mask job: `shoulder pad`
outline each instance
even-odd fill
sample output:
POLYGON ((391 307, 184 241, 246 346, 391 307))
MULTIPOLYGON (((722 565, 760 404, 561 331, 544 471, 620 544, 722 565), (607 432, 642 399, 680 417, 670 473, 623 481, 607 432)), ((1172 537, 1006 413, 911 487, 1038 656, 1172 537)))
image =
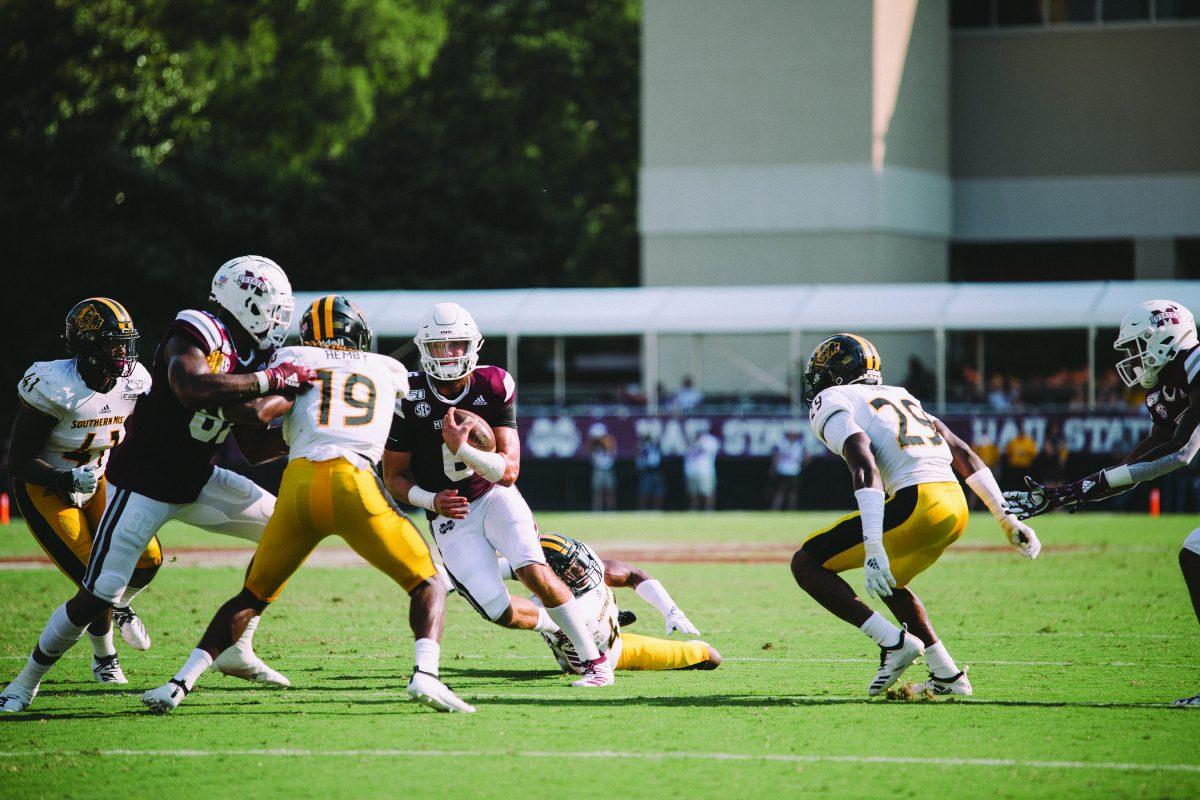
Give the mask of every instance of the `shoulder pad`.
POLYGON ((23 402, 43 414, 58 417, 62 406, 73 389, 61 373, 61 361, 36 362, 30 366, 18 384, 18 395, 23 402))
POLYGON ((814 432, 819 436, 831 416, 839 411, 845 411, 853 416, 855 407, 853 394, 846 390, 850 387, 836 386, 824 390, 815 397, 810 407, 810 418, 814 432))
POLYGON ((502 398, 505 403, 511 402, 515 394, 515 379, 505 370, 499 367, 488 365, 478 367, 475 371, 490 390, 497 396, 502 398))
POLYGON ((1186 381, 1189 388, 1197 384, 1200 377, 1200 346, 1196 346, 1185 358, 1183 364, 1186 377, 1186 381))
POLYGON ((227 337, 224 327, 217 318, 207 312, 187 309, 177 313, 174 323, 188 330, 206 346, 209 352, 221 349, 223 343, 227 337))

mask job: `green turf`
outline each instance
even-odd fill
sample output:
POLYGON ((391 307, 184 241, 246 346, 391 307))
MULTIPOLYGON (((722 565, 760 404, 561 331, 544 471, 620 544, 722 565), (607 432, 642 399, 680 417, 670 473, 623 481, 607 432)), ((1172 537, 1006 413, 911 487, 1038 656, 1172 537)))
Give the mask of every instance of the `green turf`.
MULTIPOLYGON (((240 587, 240 569, 167 568, 136 603, 156 640, 150 653, 121 652, 131 684, 127 692, 103 689, 91 682, 85 645, 68 655, 48 679, 30 714, 0 719, 0 797, 100 797, 160 793, 165 797, 462 797, 533 798, 604 794, 622 797, 1200 797, 1200 772, 1152 768, 1156 765, 1195 765, 1200 713, 1164 707, 1163 702, 1200 690, 1197 629, 1177 567, 1178 544, 1199 518, 1083 515, 1047 519, 1038 527, 1048 551, 1032 563, 1005 552, 953 551, 915 583, 951 653, 970 668, 977 695, 967 703, 874 702, 863 696, 878 656, 867 638, 825 614, 793 585, 785 564, 648 564, 727 661, 716 673, 624 673, 614 688, 589 692, 570 689, 535 636, 492 628, 452 597, 443 657, 444 677, 480 709, 470 717, 437 715, 401 699, 411 656, 404 597, 383 577, 366 569, 307 568, 297 575, 259 630, 259 653, 293 678, 294 689, 272 692, 211 675, 176 713, 164 719, 143 714, 136 694, 170 677, 219 603, 240 587), (820 760, 863 756, 920 759, 919 763, 820 760), (1057 762, 1109 765, 1081 769, 1057 762)), ((585 537, 599 546, 645 542, 796 541, 830 514, 544 515, 541 525, 585 537)), ((71 592, 63 577, 50 570, 0 571, 0 681, 16 671, 52 608, 71 592)), ((164 547, 235 546, 236 541, 173 528, 164 534, 164 547)), ((20 524, 0 531, 0 557, 38 552, 20 524)), ((631 592, 617 596, 641 618, 633 630, 659 635, 662 618, 631 592)), ((978 518, 963 542, 996 545, 1001 536, 987 518, 978 518)))

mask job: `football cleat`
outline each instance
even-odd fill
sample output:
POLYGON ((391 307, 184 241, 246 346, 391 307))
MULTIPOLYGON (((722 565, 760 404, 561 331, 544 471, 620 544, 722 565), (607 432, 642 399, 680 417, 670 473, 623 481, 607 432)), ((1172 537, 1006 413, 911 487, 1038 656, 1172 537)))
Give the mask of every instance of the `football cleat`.
POLYGON ((141 700, 153 713, 166 713, 178 707, 189 692, 183 682, 173 678, 161 686, 143 693, 141 700))
POLYGON ((137 650, 144 651, 149 649, 151 645, 151 640, 141 619, 131 607, 120 608, 114 607, 113 612, 113 623, 118 629, 122 638, 128 645, 137 650))
POLYGON ((209 669, 231 676, 254 682, 258 682, 281 687, 288 687, 292 684, 288 678, 267 665, 251 650, 244 651, 234 645, 222 652, 214 661, 209 669))
POLYGON ((409 697, 434 709, 443 712, 474 713, 477 709, 462 700, 436 676, 423 671, 415 669, 406 690, 409 697))
POLYGON ((1172 707, 1189 708, 1200 708, 1200 694, 1198 694, 1193 696, 1179 699, 1172 702, 1172 707))
POLYGON ((950 677, 938 677, 931 672, 927 681, 914 684, 908 688, 911 694, 923 695, 931 697, 969 696, 973 694, 973 689, 966 674, 968 668, 964 666, 963 670, 950 677))
POLYGON ((590 688, 608 686, 614 683, 613 667, 606 654, 601 654, 598 659, 582 662, 582 677, 570 684, 575 687, 590 688))
POLYGON ((26 710, 31 704, 38 691, 39 686, 34 686, 32 690, 18 686, 13 682, 0 693, 0 713, 14 713, 26 710))
POLYGON ((93 657, 92 672, 97 682, 103 684, 127 684, 128 680, 123 672, 118 656, 114 654, 106 657, 93 657))
POLYGON ((868 696, 878 696, 895 684, 905 671, 916 659, 924 654, 924 644, 904 629, 898 642, 893 647, 880 647, 880 665, 868 689, 868 696))

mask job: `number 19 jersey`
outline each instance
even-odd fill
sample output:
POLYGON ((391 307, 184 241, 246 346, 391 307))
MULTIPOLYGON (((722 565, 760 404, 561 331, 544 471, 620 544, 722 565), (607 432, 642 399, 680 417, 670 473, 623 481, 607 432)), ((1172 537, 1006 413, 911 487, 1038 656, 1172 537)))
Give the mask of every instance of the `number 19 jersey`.
POLYGON ((866 434, 887 494, 891 495, 900 489, 917 484, 955 481, 950 450, 917 399, 902 387, 858 384, 826 388, 814 398, 810 408, 810 418, 815 435, 834 453, 841 455, 845 438, 833 435, 846 429, 841 425, 829 426, 830 420, 840 413, 848 414, 852 434, 855 426, 866 434))
POLYGON ((288 361, 307 366, 316 372, 317 378, 308 391, 296 398, 293 407, 284 418, 283 435, 289 446, 289 459, 301 458, 319 462, 342 457, 364 469, 374 468, 381 459, 396 408, 408 391, 408 374, 406 368, 393 358, 378 353, 300 346, 283 348, 275 354, 272 364, 288 361))

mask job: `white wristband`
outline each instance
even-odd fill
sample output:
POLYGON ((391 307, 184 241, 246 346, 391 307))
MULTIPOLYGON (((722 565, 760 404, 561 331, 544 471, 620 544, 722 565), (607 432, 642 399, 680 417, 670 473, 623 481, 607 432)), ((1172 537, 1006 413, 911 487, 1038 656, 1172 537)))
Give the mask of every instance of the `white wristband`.
POLYGON ((968 486, 983 502, 993 516, 999 519, 1007 514, 1002 492, 993 474, 989 468, 984 467, 964 479, 968 486))
POLYGON ((436 494, 420 487, 414 484, 408 491, 408 502, 412 505, 424 508, 437 514, 435 503, 436 494))
POLYGON ((1120 465, 1115 467, 1103 470, 1103 474, 1110 488, 1120 488, 1132 485, 1134 482, 1129 465, 1120 465))
POLYGON ((495 452, 484 452, 465 442, 459 448, 456 454, 457 458, 484 478, 494 483, 498 482, 503 477, 507 467, 507 461, 502 454, 495 452))
POLYGON ((656 579, 641 581, 635 589, 636 593, 656 608, 665 617, 677 606, 660 582, 656 579))
POLYGON ((864 542, 881 542, 883 533, 883 523, 885 500, 885 495, 882 490, 873 488, 863 488, 854 492, 859 507, 862 524, 864 542))
POLYGON ((260 395, 264 395, 268 393, 270 387, 270 383, 266 371, 264 370, 253 373, 258 382, 258 391, 260 395))

